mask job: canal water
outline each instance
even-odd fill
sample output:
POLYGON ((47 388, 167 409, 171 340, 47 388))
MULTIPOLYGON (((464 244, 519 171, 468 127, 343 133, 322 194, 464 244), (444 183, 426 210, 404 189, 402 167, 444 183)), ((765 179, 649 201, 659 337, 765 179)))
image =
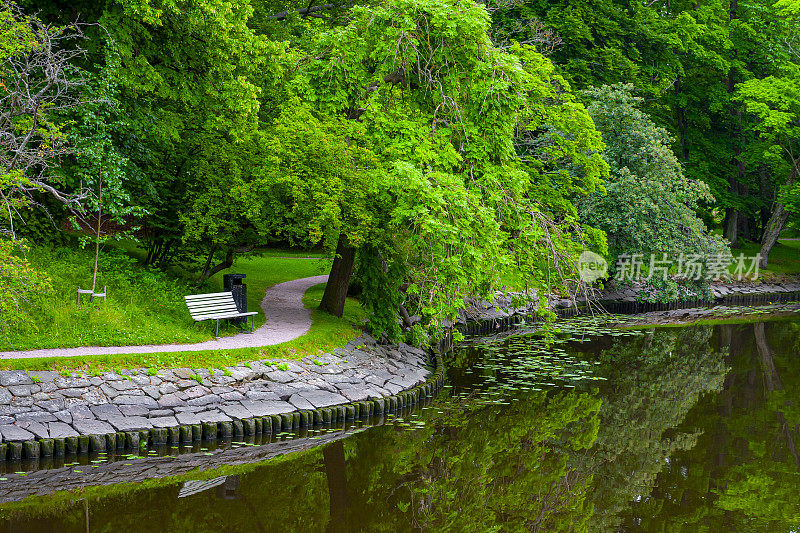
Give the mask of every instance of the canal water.
MULTIPOLYGON (((307 436, 286 440, 300 451, 258 461, 258 445, 240 449, 256 457, 250 463, 244 455, 213 471, 203 467, 202 458, 224 461, 226 456, 206 451, 195 454, 199 470, 167 478, 156 461, 178 461, 180 457, 155 457, 104 465, 111 480, 72 491, 57 491, 65 477, 58 468, 35 479, 41 495, 0 503, 0 530, 17 532, 84 531, 432 531, 800 531, 800 317, 781 320, 712 326, 662 327, 636 330, 612 328, 591 319, 572 321, 558 333, 543 335, 521 331, 478 341, 447 356, 449 384, 434 401, 365 429, 356 427, 313 441, 307 436), (139 466, 147 471, 128 474, 139 466)), ((0 495, 6 482, 23 486, 32 473, 0 481, 0 495)))

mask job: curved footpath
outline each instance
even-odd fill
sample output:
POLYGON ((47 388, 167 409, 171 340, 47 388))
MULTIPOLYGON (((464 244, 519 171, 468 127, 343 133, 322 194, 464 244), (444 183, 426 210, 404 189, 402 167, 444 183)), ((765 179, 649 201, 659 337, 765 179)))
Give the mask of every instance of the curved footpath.
POLYGON ((241 333, 228 337, 192 344, 172 344, 106 347, 92 346, 88 347, 45 349, 22 351, 0 351, 0 358, 8 359, 48 357, 67 357, 118 354, 180 352, 257 347, 279 344, 300 337, 309 331, 311 324, 311 312, 302 304, 302 298, 306 291, 313 286, 327 281, 327 275, 297 279, 275 285, 266 290, 261 306, 267 318, 266 323, 252 333, 241 333))
MULTIPOLYGON (((294 361, 263 359, 221 369, 136 369, 90 375, 76 371, 67 376, 53 371, 0 371, 0 462, 112 449, 136 449, 143 445, 180 444, 206 439, 268 435, 296 428, 362 418, 414 404, 437 390, 443 381, 443 367, 422 350, 406 345, 379 345, 370 335, 363 335, 331 353, 294 361)), ((311 324, 310 311, 302 306, 302 296, 309 287, 326 281, 327 276, 313 276, 276 285, 268 290, 261 305, 269 320, 254 333, 189 345, 162 345, 115 347, 95 347, 0 353, 5 358, 71 356, 116 353, 139 353, 265 346, 292 340, 307 332, 311 324)))

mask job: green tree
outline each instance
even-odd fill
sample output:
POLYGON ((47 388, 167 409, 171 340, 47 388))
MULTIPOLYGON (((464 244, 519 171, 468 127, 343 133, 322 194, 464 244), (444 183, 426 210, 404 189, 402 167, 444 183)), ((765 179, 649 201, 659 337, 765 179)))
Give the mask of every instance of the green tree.
POLYGON ((671 149, 671 138, 666 130, 655 125, 649 117, 638 108, 643 99, 632 96, 633 85, 613 85, 587 91, 586 95, 593 100, 588 109, 607 146, 603 156, 610 167, 611 178, 605 184, 606 193, 596 192, 586 197, 580 204, 581 213, 586 223, 606 231, 612 257, 623 254, 668 254, 671 258, 682 254, 711 254, 724 252, 726 248, 720 239, 710 235, 703 222, 695 213, 701 200, 712 201, 708 186, 701 182, 693 182, 685 177, 681 163, 671 149))
MULTIPOLYGON (((148 244, 148 263, 168 264, 179 254, 185 232, 181 214, 199 194, 214 186, 213 181, 224 180, 224 176, 211 176, 212 183, 203 180, 214 170, 224 170, 224 165, 196 167, 209 158, 226 157, 246 147, 246 142, 258 128, 259 88, 253 78, 271 53, 279 51, 280 46, 258 36, 248 25, 253 7, 245 0, 230 3, 213 0, 180 5, 164 1, 111 2, 100 20, 110 33, 107 45, 106 64, 118 65, 115 75, 120 88, 121 113, 125 116, 124 128, 118 133, 123 153, 138 170, 130 174, 128 188, 147 214, 142 220, 143 234, 148 244)), ((195 251, 212 257, 219 242, 199 242, 195 251)), ((225 242, 224 257, 236 246, 237 242, 225 242)))
POLYGON ((502 274, 515 270, 531 285, 543 286, 557 266, 567 269, 583 235, 571 198, 594 189, 607 169, 597 151, 603 146, 585 110, 570 94, 569 86, 556 72, 549 61, 529 47, 519 46, 504 52, 493 47, 488 35, 489 21, 485 8, 466 2, 438 0, 424 3, 402 1, 351 9, 348 23, 317 34, 309 47, 307 59, 290 90, 328 120, 348 119, 360 124, 347 139, 352 144, 372 151, 381 165, 360 187, 366 190, 374 230, 366 234, 360 223, 342 225, 337 243, 339 262, 335 263, 324 302, 341 302, 355 263, 364 289, 361 300, 372 309, 375 332, 396 335, 399 315, 418 314, 430 325, 455 316, 466 295, 488 295, 499 285, 502 274))
POLYGON ((0 335, 6 336, 11 328, 17 327, 21 324, 25 323, 27 316, 24 308, 25 304, 38 294, 44 293, 51 289, 50 282, 47 276, 33 269, 25 257, 27 246, 24 241, 12 241, 0 235, 0 335))
POLYGON ((739 85, 737 98, 744 103, 746 111, 757 118, 752 127, 760 135, 760 142, 753 147, 778 178, 770 217, 765 227, 762 239, 760 267, 765 268, 768 263, 768 257, 791 213, 787 206, 795 206, 797 201, 792 198, 796 193, 794 186, 800 172, 800 50, 797 45, 800 41, 800 3, 795 0, 781 0, 775 4, 779 24, 775 30, 783 39, 782 44, 776 51, 777 63, 776 73, 763 78, 749 80, 739 85))
POLYGON ((769 2, 741 3, 737 0, 633 2, 629 0, 594 0, 578 3, 561 0, 524 0, 511 2, 490 0, 487 4, 492 12, 493 34, 498 41, 534 42, 552 52, 550 56, 571 83, 578 89, 620 83, 632 83, 637 93, 643 97, 642 108, 658 126, 665 127, 674 137, 673 146, 690 181, 702 181, 709 185, 716 202, 711 204, 701 201, 698 206, 709 226, 723 222, 724 236, 735 246, 740 233, 744 238, 755 238, 766 219, 762 214, 770 192, 763 189, 765 169, 761 162, 748 157, 748 147, 755 137, 746 127, 749 119, 742 112, 742 105, 733 99, 737 84, 754 77, 762 77, 774 67, 776 39, 769 2))

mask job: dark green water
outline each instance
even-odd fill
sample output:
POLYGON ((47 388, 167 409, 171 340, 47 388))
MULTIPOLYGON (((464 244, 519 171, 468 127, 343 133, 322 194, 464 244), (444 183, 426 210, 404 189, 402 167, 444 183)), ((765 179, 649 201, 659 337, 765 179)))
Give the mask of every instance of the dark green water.
POLYGON ((633 336, 611 336, 591 328, 584 342, 563 342, 544 348, 539 340, 519 336, 485 348, 465 349, 449 356, 450 386, 429 406, 391 422, 303 452, 210 475, 206 486, 187 484, 184 478, 138 484, 119 484, 0 505, 1 531, 408 531, 416 528, 434 531, 799 531, 800 522, 800 318, 766 323, 652 329, 633 336), (188 487, 199 491, 185 497, 188 487))

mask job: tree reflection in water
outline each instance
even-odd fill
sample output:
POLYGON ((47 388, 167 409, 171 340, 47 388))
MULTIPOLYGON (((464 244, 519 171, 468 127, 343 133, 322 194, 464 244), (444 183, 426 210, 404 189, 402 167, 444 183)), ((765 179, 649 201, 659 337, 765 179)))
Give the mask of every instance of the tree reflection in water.
MULTIPOLYGON (((129 529, 146 522, 148 527, 170 531, 234 530, 238 531, 650 531, 797 531, 800 517, 800 321, 655 329, 633 338, 604 337, 565 348, 572 359, 593 361, 592 372, 608 381, 585 381, 538 390, 512 383, 519 374, 477 364, 483 356, 476 351, 453 354, 449 370, 454 389, 442 394, 431 406, 408 417, 311 450, 257 465, 226 486, 178 499, 182 481, 157 487, 108 487, 88 503, 89 521, 96 530, 129 529)), ((78 494, 61 499, 58 507, 50 500, 31 500, 0 510, 6 531, 85 531, 84 502, 78 494)))

